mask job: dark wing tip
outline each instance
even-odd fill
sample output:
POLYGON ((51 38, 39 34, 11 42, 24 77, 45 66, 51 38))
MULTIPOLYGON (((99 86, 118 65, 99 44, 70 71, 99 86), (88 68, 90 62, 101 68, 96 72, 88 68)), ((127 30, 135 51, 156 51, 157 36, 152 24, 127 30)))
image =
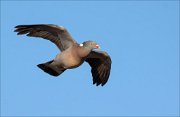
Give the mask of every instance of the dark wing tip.
POLYGON ((102 82, 101 86, 104 86, 106 83, 105 84, 103 83, 102 82))
POLYGON ((13 28, 22 28, 30 25, 18 25, 13 28))
POLYGON ((104 86, 107 82, 109 78, 111 69, 111 65, 109 64, 106 65, 108 66, 103 66, 105 65, 101 64, 101 68, 99 69, 93 70, 95 71, 91 73, 94 74, 99 74, 97 75, 93 75, 93 84, 97 84, 95 85, 98 86, 101 84, 101 86, 104 86))
POLYGON ((18 33, 17 34, 17 35, 21 35, 26 34, 30 32, 29 28, 25 27, 27 26, 21 25, 19 25, 14 28, 17 28, 13 31, 18 33))
POLYGON ((18 25, 13 28, 19 28, 20 25, 18 25))
POLYGON ((18 25, 13 28, 19 28, 21 26, 19 25, 18 25))

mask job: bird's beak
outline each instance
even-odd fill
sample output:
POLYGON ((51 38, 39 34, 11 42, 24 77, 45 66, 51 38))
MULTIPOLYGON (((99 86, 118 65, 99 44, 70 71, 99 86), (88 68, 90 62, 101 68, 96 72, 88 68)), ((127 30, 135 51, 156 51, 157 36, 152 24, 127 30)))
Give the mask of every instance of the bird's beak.
POLYGON ((96 47, 98 49, 101 47, 97 44, 96 47))

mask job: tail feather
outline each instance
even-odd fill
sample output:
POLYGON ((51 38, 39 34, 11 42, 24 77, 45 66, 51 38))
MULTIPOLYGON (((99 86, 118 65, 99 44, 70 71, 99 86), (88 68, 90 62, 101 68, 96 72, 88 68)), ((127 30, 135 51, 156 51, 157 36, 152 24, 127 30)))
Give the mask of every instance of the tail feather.
POLYGON ((49 61, 49 62, 41 64, 36 65, 45 72, 53 76, 57 76, 64 72, 65 70, 66 69, 60 70, 58 72, 53 69, 48 65, 50 64, 54 61, 49 61))

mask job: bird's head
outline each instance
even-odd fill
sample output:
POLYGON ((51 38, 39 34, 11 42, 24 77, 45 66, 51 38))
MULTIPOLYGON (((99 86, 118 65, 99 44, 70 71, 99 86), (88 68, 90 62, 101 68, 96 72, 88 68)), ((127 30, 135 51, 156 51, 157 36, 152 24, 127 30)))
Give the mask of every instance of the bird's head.
POLYGON ((78 46, 80 46, 91 50, 95 49, 99 49, 101 47, 94 41, 87 41, 85 42, 84 42, 78 46))

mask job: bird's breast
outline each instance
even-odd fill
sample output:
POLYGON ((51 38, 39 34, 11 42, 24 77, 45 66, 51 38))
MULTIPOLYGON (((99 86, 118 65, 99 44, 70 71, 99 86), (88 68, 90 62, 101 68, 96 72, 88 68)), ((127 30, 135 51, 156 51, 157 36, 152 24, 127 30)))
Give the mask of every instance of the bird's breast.
POLYGON ((65 65, 65 67, 70 69, 71 68, 75 68, 79 66, 84 62, 79 59, 81 58, 77 58, 73 56, 68 56, 70 57, 67 57, 66 61, 64 65, 65 65))
POLYGON ((79 66, 83 63, 83 60, 80 60, 82 59, 77 56, 71 53, 64 53, 66 54, 63 53, 61 54, 60 55, 56 57, 56 61, 58 61, 59 65, 67 69, 75 68, 79 66))

